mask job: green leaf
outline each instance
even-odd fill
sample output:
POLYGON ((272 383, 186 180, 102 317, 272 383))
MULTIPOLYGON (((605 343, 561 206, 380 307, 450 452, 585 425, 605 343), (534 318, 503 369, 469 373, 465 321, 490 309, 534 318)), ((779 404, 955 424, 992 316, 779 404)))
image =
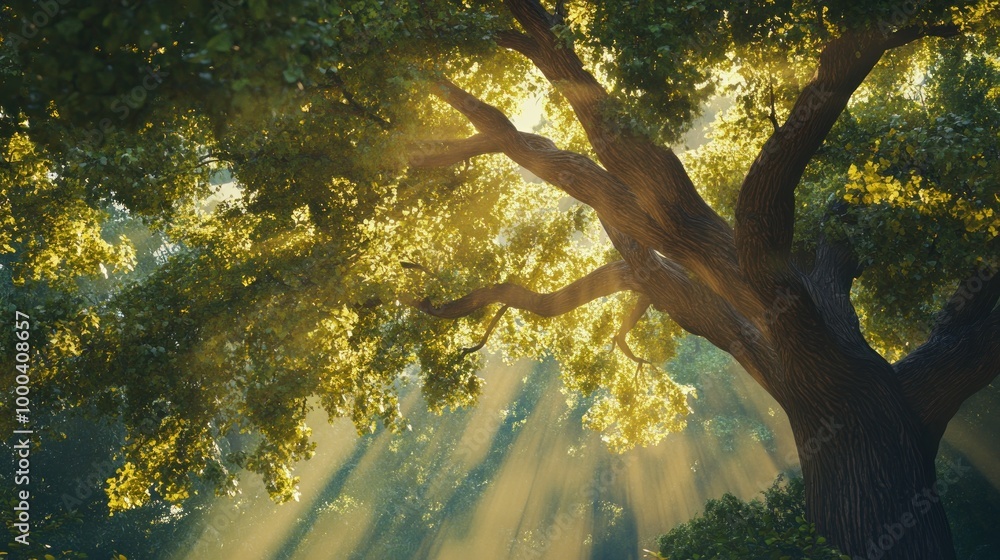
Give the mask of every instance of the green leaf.
POLYGON ((224 30, 211 38, 206 44, 206 48, 211 51, 224 52, 228 52, 233 46, 231 34, 229 30, 224 30))
POLYGON ((252 17, 257 20, 261 20, 265 18, 267 14, 267 0, 249 0, 248 4, 250 11, 252 17))

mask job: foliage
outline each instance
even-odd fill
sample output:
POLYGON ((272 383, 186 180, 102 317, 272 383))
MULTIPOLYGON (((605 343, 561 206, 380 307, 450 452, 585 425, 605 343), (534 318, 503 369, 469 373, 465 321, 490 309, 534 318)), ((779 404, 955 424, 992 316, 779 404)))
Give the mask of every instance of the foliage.
POLYGON ((703 515, 677 527, 659 538, 659 557, 671 560, 696 560, 701 559, 728 560, 748 560, 813 559, 844 560, 850 558, 826 544, 826 539, 816 533, 814 526, 804 520, 804 487, 801 478, 791 477, 785 483, 780 475, 771 487, 763 492, 763 501, 756 499, 745 502, 730 494, 726 494, 718 500, 708 500, 703 515))
MULTIPOLYGON (((476 347, 492 317, 484 311, 453 322, 432 318, 408 305, 424 297, 441 302, 502 281, 549 293, 616 257, 593 211, 492 155, 444 169, 417 169, 413 160, 436 142, 471 135, 471 127, 429 93, 443 74, 510 114, 543 83, 523 58, 496 48, 496 33, 516 25, 496 2, 324 0, 42 3, 23 0, 0 6, 0 308, 31 315, 33 401, 122 421, 127 433, 122 464, 109 484, 112 511, 137 507, 156 497, 180 503, 204 480, 222 494, 234 493, 241 468, 259 474, 279 502, 298 496, 292 466, 314 452, 305 416, 314 409, 352 420, 360 433, 408 427, 399 410, 398 388, 417 382, 431 411, 473 404, 482 388, 476 347)), ((635 1, 627 11, 608 3, 570 2, 558 32, 617 95, 603 113, 626 129, 674 142, 716 91, 734 100, 714 125, 713 142, 685 157, 707 200, 728 218, 738 183, 770 131, 769 114, 782 120, 816 63, 816 44, 846 28, 865 26, 886 30, 952 17, 970 28, 958 46, 930 40, 891 56, 875 72, 808 169, 800 188, 799 239, 807 247, 823 235, 854 240, 868 269, 853 294, 871 343, 892 358, 925 335, 930 318, 958 271, 974 267, 999 225, 997 43, 989 28, 996 18, 995 2, 924 2, 898 19, 896 2, 772 2, 760 10, 740 2, 701 0, 682 4, 635 1)), ((615 295, 554 319, 507 311, 489 342, 508 359, 553 357, 560 363, 565 387, 593 398, 583 420, 617 450, 655 443, 688 423, 688 391, 661 366, 673 356, 680 328, 661 312, 651 312, 628 337, 633 352, 653 363, 638 369, 611 342, 633 302, 615 295)), ((563 99, 551 97, 541 131, 574 148, 583 142, 563 99)), ((0 364, 14 359, 5 345, 0 364)))
MULTIPOLYGON (((865 83, 806 170, 800 185, 796 230, 798 250, 813 248, 820 237, 850 240, 865 268, 852 294, 867 339, 890 361, 899 359, 926 337, 935 314, 954 285, 956 272, 987 268, 996 256, 989 244, 1000 232, 1000 192, 995 181, 1000 117, 996 104, 998 60, 987 36, 970 35, 957 44, 933 40, 888 54, 865 83), (980 48, 990 51, 971 56, 962 53, 980 48)), ((716 140, 687 155, 689 166, 708 199, 723 213, 732 213, 739 184, 770 130, 759 102, 737 103, 717 116, 712 133, 716 140)), ((794 88, 788 96, 776 91, 777 119, 782 121, 797 93, 794 88)), ((736 101, 753 95, 752 81, 744 77, 732 91, 736 101)), ((798 79, 807 78, 802 67, 798 79)))
MULTIPOLYGON (((5 522, 1 550, 9 550, 11 555, 0 558, 35 558, 42 560, 49 554, 61 560, 84 558, 100 560, 115 559, 121 554, 128 558, 166 558, 205 539, 205 516, 213 498, 211 483, 195 484, 195 495, 181 506, 172 505, 161 500, 110 515, 109 498, 104 491, 106 481, 121 464, 120 451, 124 443, 124 431, 119 423, 84 421, 78 413, 67 413, 52 419, 39 419, 40 424, 58 427, 52 433, 46 434, 43 444, 31 450, 31 522, 30 547, 10 545, 17 531, 5 522)), ((14 486, 7 477, 0 499, 6 504, 13 496, 14 486)), ((8 445, 3 452, 11 452, 8 445)))
POLYGON ((764 424, 748 412, 753 408, 747 406, 745 395, 734 389, 735 376, 740 374, 736 363, 730 356, 697 336, 685 336, 678 341, 676 355, 664 366, 674 381, 691 387, 695 398, 691 404, 694 419, 693 427, 714 439, 722 450, 729 452, 735 451, 740 441, 752 440, 762 444, 769 449, 773 448, 773 432, 764 424))

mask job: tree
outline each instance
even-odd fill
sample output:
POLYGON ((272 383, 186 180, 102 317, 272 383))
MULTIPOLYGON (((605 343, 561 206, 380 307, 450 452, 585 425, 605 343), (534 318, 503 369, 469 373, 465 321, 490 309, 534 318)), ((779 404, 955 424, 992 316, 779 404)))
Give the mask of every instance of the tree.
POLYGON ((125 464, 109 484, 113 507, 129 507, 155 496, 177 501, 188 495, 195 474, 234 492, 235 468, 260 473, 277 499, 295 496, 290 464, 311 454, 306 414, 313 406, 353 420, 361 431, 405 427, 395 395, 397 384, 418 380, 431 410, 471 403, 480 389, 477 351, 487 343, 510 358, 551 354, 561 362, 567 388, 597 396, 585 420, 618 449, 651 443, 684 426, 689 391, 659 369, 683 330, 728 351, 787 412, 800 451, 808 518, 835 547, 862 558, 954 558, 947 522, 935 489, 934 459, 944 428, 963 402, 999 373, 998 138, 996 2, 748 2, 632 3, 626 6, 560 1, 548 9, 533 0, 470 3, 357 1, 349 6, 312 0, 277 6, 255 2, 46 5, 16 1, 3 7, 0 105, 4 138, 4 267, 24 289, 5 296, 10 306, 33 310, 36 400, 121 418, 131 430, 125 464), (128 236, 99 235, 110 212, 122 209, 166 235, 177 253, 148 275, 127 274, 133 258, 128 236), (712 143, 681 158, 670 149, 716 91, 734 101, 716 120, 712 143), (521 96, 547 94, 548 121, 529 134, 508 119, 521 96), (96 274, 99 264, 119 286, 114 296, 96 301, 78 297, 79 277, 96 274), (220 169, 233 172, 239 191, 210 213, 203 204, 220 169), (547 184, 521 180, 521 168, 547 184))

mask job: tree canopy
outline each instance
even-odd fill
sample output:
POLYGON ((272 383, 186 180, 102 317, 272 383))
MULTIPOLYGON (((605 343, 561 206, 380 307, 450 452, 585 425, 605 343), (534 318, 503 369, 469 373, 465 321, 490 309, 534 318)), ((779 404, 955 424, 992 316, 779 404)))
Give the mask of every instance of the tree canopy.
MULTIPOLYGON (((605 226, 672 259, 711 288, 725 277, 685 258, 741 220, 739 198, 750 169, 786 157, 784 142, 814 142, 817 152, 803 161, 794 199, 771 204, 794 219, 794 236, 769 241, 812 264, 819 248, 849 245, 858 279, 849 294, 868 342, 891 362, 903 357, 929 336, 938 312, 960 287, 971 297, 994 290, 1000 226, 1000 67, 996 2, 713 1, 604 3, 573 0, 543 7, 531 1, 235 1, 39 3, 24 0, 0 7, 0 264, 7 279, 3 303, 32 315, 34 400, 55 412, 72 410, 123 422, 129 434, 123 464, 108 485, 114 508, 129 508, 151 499, 184 500, 197 478, 233 493, 241 467, 261 475, 276 500, 295 497, 293 465, 313 452, 305 417, 315 407, 352 420, 360 432, 407 429, 396 395, 401 384, 418 383, 432 411, 475 403, 483 346, 510 359, 552 357, 560 363, 566 391, 596 396, 584 420, 616 450, 651 444, 684 426, 693 389, 675 382, 662 366, 674 355, 674 340, 723 312, 707 307, 669 314, 635 292, 605 226), (822 81, 824 45, 856 50, 858 63, 871 66, 842 114, 826 109, 845 92, 822 81), (686 170, 691 182, 671 194, 620 186, 656 182, 615 159, 628 156, 686 170), (646 146, 679 146, 710 100, 722 98, 707 144, 677 155, 646 146), (645 222, 671 228, 686 221, 708 224, 706 238, 669 246, 642 236, 645 222), (545 111, 530 133, 506 128, 527 99, 541 99, 545 111), (829 134, 815 138, 795 122, 828 117, 829 134), (589 81, 574 74, 571 52, 593 73, 589 81), (647 214, 630 211, 632 200, 663 210, 647 214), (867 48, 877 42, 890 49, 872 61, 867 48), (537 25, 558 43, 539 45, 537 25)), ((738 354, 738 332, 723 349, 738 354)))

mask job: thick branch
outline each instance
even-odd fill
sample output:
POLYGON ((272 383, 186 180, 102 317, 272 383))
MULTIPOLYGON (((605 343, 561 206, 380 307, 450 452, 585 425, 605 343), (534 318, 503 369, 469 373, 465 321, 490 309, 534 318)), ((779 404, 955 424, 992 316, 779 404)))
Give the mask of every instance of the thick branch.
POLYGON ((482 101, 450 81, 442 78, 433 83, 436 89, 432 92, 464 115, 480 133, 493 137, 497 141, 507 140, 517 142, 518 131, 505 114, 497 108, 482 101))
POLYGON ((859 277, 863 270, 862 266, 853 247, 846 241, 834 241, 822 235, 817 247, 813 268, 810 275, 816 281, 829 285, 831 292, 848 295, 854 280, 859 277))
POLYGON ((665 250, 665 236, 626 185, 588 158, 574 152, 560 150, 547 138, 518 131, 500 110, 484 102, 447 80, 439 80, 434 92, 455 109, 463 113, 482 135, 490 137, 508 157, 531 172, 593 208, 604 219, 648 245, 665 250))
POLYGON ((794 218, 794 191, 808 162, 821 144, 853 93, 881 57, 882 51, 872 36, 845 35, 832 40, 823 51, 816 75, 799 96, 787 120, 769 139, 752 165, 741 188, 736 209, 736 244, 741 269, 755 282, 760 283, 787 264, 791 247, 794 218))
POLYGON ((842 350, 849 353, 860 351, 867 352, 871 351, 861 331, 859 319, 849 296, 853 282, 863 270, 852 247, 845 241, 836 242, 825 237, 820 239, 811 272, 803 281, 816 308, 823 317, 823 323, 839 342, 842 350))
POLYGON ((499 284, 491 287, 477 289, 464 297, 439 305, 433 305, 428 298, 416 304, 416 308, 432 316, 452 319, 466 316, 491 304, 502 303, 507 306, 532 312, 544 317, 553 317, 569 312, 596 299, 626 290, 637 290, 638 286, 633 280, 628 265, 621 260, 603 266, 563 288, 552 293, 540 294, 518 285, 510 283, 499 284))
POLYGON ((935 327, 935 331, 940 332, 949 329, 961 328, 973 324, 986 318, 994 309, 1000 299, 1000 269, 995 265, 987 265, 977 270, 961 281, 959 286, 951 296, 938 317, 935 327))
MULTIPOLYGON (((735 243, 742 275, 762 300, 779 293, 790 305, 783 311, 795 320, 773 322, 772 335, 820 352, 823 347, 835 344, 863 359, 873 358, 874 352, 865 344, 852 344, 862 340, 847 298, 822 289, 791 262, 795 209, 794 192, 810 159, 822 143, 854 92, 877 63, 886 49, 909 38, 893 35, 887 37, 873 30, 864 32, 848 33, 829 41, 821 54, 816 74, 796 101, 787 120, 768 140, 744 179, 737 202, 735 243)), ((803 352, 787 358, 793 361, 804 361, 809 354, 803 352)), ((799 369, 809 364, 802 363, 791 369, 799 369)))
POLYGON ((877 63, 886 50, 929 35, 945 36, 958 30, 952 26, 934 26, 905 28, 886 37, 874 30, 862 33, 849 33, 829 41, 821 54, 816 75, 799 96, 787 120, 768 140, 747 174, 739 194, 736 211, 736 246, 741 269, 756 286, 769 287, 771 276, 785 274, 792 242, 794 219, 794 191, 808 162, 822 143, 854 92, 877 63))
POLYGON ((714 345, 732 354, 755 380, 774 396, 772 385, 767 376, 778 369, 778 362, 767 336, 724 299, 682 267, 654 251, 642 246, 623 232, 604 224, 613 243, 631 267, 636 280, 657 309, 666 313, 687 332, 707 339, 714 345))
POLYGON ((576 53, 550 30, 555 19, 537 0, 507 0, 506 5, 528 34, 502 33, 496 38, 499 45, 520 52, 529 58, 555 87, 566 97, 584 128, 602 164, 610 171, 635 188, 641 198, 695 206, 704 205, 679 160, 671 150, 657 145, 644 136, 624 129, 607 120, 601 112, 608 109, 609 96, 604 88, 584 66, 576 53), (646 165, 640 166, 634 165, 635 157, 640 157, 646 165))
POLYGON ((961 327, 944 329, 933 334, 924 344, 894 365, 908 402, 913 409, 922 419, 934 444, 938 442, 951 418, 955 415, 964 401, 993 381, 1000 373, 1000 315, 1000 311, 994 310, 983 320, 961 327))
MULTIPOLYGON (((552 33, 553 18, 537 0, 507 0, 506 5, 528 34, 510 32, 498 34, 498 45, 520 52, 529 58, 567 99, 584 128, 601 164, 629 187, 649 214, 670 238, 671 243, 665 253, 705 279, 715 289, 722 290, 727 283, 731 293, 736 262, 731 229, 701 198, 679 160, 670 149, 657 145, 646 136, 618 125, 606 114, 611 104, 608 93, 585 68, 573 50, 552 33)), ((745 298, 737 293, 737 300, 745 298)))
MULTIPOLYGON (((1000 372, 1000 307, 996 307, 1000 299, 1000 269, 996 261, 985 265, 963 279, 942 310, 927 341, 894 365, 908 400, 924 421, 933 436, 939 438, 950 420, 965 400, 991 382, 1000 372)), ((995 249, 998 243, 995 239, 990 248, 995 249)))
POLYGON ((541 48, 536 40, 529 35, 513 30, 498 32, 495 38, 498 45, 505 48, 521 53, 530 60, 540 59, 541 55, 541 48))
POLYGON ((903 28, 890 35, 884 45, 885 49, 897 48, 905 45, 909 43, 925 37, 934 37, 947 38, 954 37, 961 34, 961 30, 956 24, 938 24, 940 25, 922 26, 911 26, 903 28))

